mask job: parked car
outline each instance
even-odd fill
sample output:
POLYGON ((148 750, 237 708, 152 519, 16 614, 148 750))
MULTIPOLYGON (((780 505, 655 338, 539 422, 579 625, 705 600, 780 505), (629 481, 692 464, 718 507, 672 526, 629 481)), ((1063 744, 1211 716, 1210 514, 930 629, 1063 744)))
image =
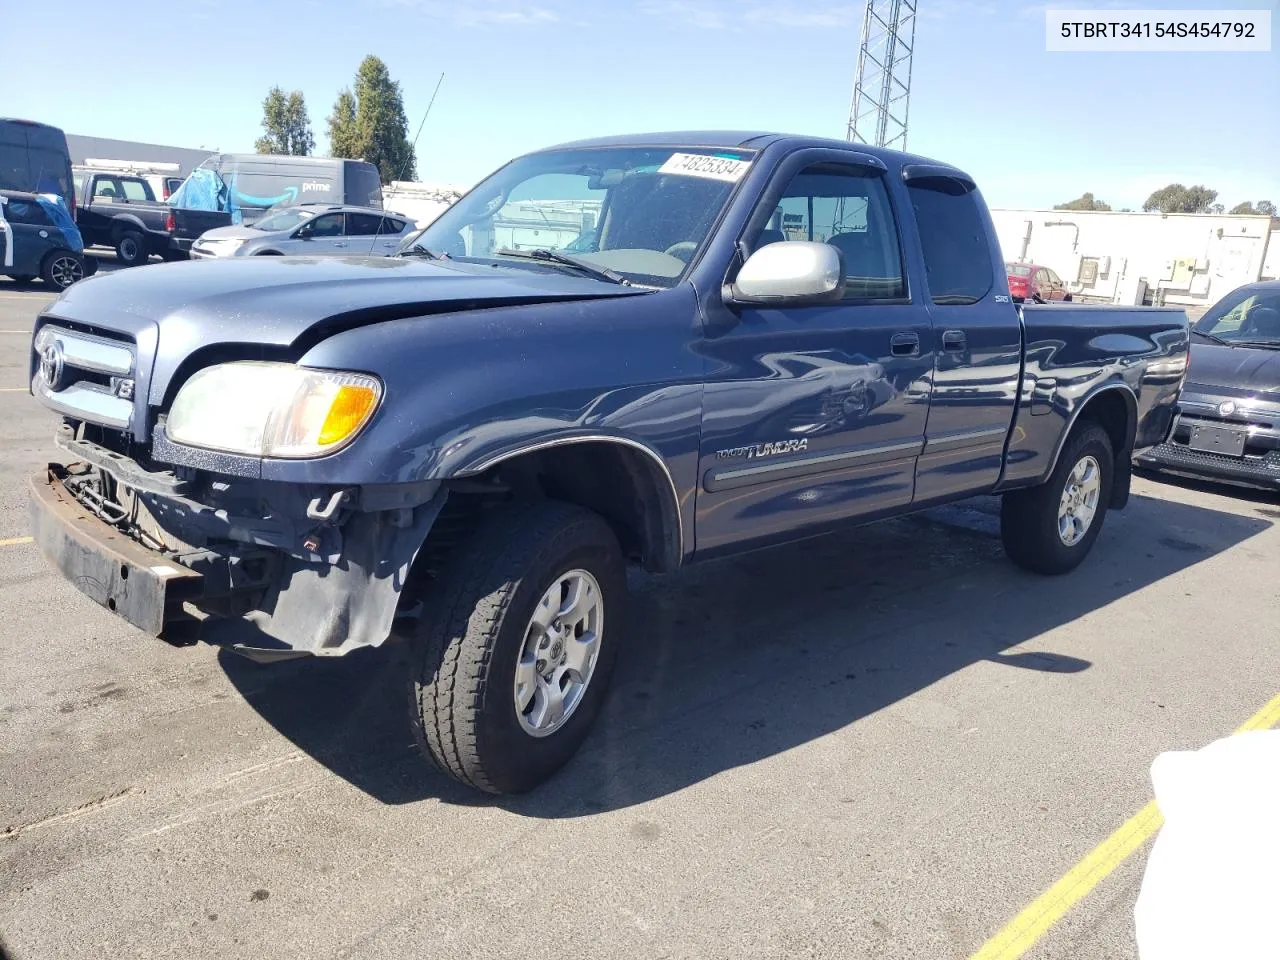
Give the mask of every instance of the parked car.
POLYGON ((157 201, 147 180, 142 176, 84 170, 75 174, 78 203, 77 224, 87 245, 114 248, 117 259, 124 267, 145 264, 153 254, 169 260, 185 258, 186 254, 174 246, 172 234, 174 227, 172 211, 165 203, 157 201))
POLYGON ((210 157, 193 172, 169 200, 175 217, 173 235, 180 249, 187 250, 209 230, 232 225, 249 225, 280 207, 314 202, 382 210, 382 191, 378 167, 366 161, 330 158, 247 154, 221 154, 210 157))
POLYGON ((1041 575, 1073 570, 1091 550, 1107 512, 1127 502, 1133 454, 1167 439, 1190 339, 1181 309, 1013 305, 989 213, 972 178, 954 167, 862 144, 777 135, 700 132, 590 140, 533 153, 506 164, 388 258, 234 258, 121 274, 74 287, 37 317, 29 355, 34 396, 64 417, 56 442, 72 459, 32 477, 32 534, 48 558, 87 595, 153 635, 195 610, 229 619, 242 633, 234 649, 256 660, 342 655, 400 637, 410 644, 409 700, 417 741, 445 772, 483 791, 523 791, 542 781, 577 751, 598 711, 625 635, 626 562, 659 571, 982 494, 1002 494, 1001 533, 1009 557, 1041 575), (589 252, 505 248, 495 240, 510 203, 527 213, 549 180, 559 196, 596 193, 603 213, 589 252), (58 377, 44 378, 44 358, 66 357, 58 377), (93 368, 78 364, 91 330, 93 368))
POLYGON ((1024 263, 1005 263, 1010 292, 1016 303, 1026 300, 1038 303, 1057 301, 1072 302, 1072 296, 1059 276, 1050 268, 1034 264, 1024 263))
POLYGON ((38 277, 55 290, 61 291, 83 278, 87 273, 83 242, 69 211, 55 195, 40 195, 18 191, 0 190, 0 272, 19 282, 28 282, 38 277))
POLYGON ((192 260, 231 256, 302 255, 388 256, 396 253, 403 239, 416 228, 407 218, 389 215, 375 209, 326 204, 308 204, 281 208, 250 224, 217 228, 206 232, 193 246, 190 253, 192 260))
POLYGON ((1179 406, 1179 415, 1170 439, 1139 456, 1138 465, 1162 472, 1272 490, 1280 489, 1280 279, 1244 285, 1222 298, 1193 326, 1190 370, 1179 406))

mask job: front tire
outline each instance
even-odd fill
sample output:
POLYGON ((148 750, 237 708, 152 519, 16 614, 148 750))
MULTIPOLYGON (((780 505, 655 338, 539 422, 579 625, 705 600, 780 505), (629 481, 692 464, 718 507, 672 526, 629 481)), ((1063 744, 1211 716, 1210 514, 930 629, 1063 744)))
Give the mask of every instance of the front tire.
POLYGON ((599 711, 621 643, 626 587, 624 556, 612 531, 600 516, 574 505, 550 501, 500 511, 449 556, 442 578, 430 585, 411 660, 411 720, 420 746, 444 772, 468 786, 494 794, 526 792, 546 780, 576 754, 599 711))
POLYGON ((1042 575, 1055 575, 1069 572, 1083 561, 1100 532, 1110 498, 1114 474, 1114 458, 1109 436, 1098 423, 1087 422, 1078 426, 1068 440, 1048 481, 1040 486, 1008 493, 1003 496, 1001 516, 1001 535, 1006 554, 1019 566, 1042 575))

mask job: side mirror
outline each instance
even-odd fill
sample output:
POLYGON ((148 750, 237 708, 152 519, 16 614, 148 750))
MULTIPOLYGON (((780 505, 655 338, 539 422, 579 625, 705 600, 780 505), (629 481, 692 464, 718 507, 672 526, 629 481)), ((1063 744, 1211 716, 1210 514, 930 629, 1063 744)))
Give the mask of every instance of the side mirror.
POLYGON ((845 270, 840 250, 830 244, 810 241, 783 241, 763 246, 750 255, 727 290, 729 301, 741 304, 817 304, 839 301, 844 294, 845 270))

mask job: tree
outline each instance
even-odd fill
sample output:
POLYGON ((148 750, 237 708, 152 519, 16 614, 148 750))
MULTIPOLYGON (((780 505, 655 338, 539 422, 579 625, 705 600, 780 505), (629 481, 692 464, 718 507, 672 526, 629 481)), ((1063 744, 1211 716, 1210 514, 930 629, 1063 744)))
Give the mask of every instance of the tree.
POLYGON ((1276 205, 1270 201, 1260 201, 1256 204, 1247 201, 1239 204, 1230 210, 1230 214, 1235 215, 1264 215, 1274 217, 1276 216, 1276 205))
POLYGON ((302 91, 295 90, 287 94, 278 86, 273 86, 264 100, 262 125, 266 134, 255 142, 257 153, 307 156, 314 149, 315 143, 302 91))
POLYGON ((331 150, 332 156, 364 159, 378 166, 383 184, 398 179, 413 179, 416 175, 416 161, 413 148, 408 139, 408 125, 399 84, 391 79, 385 63, 371 54, 361 62, 355 78, 354 91, 342 90, 329 119, 331 150))
POLYGON ((1109 211, 1113 209, 1106 203, 1096 199, 1091 192, 1086 192, 1080 198, 1061 204, 1055 205, 1053 209, 1080 211, 1109 211))
POLYGON ((331 114, 327 121, 331 156, 345 158, 359 158, 362 154, 356 124, 356 101, 350 89, 343 89, 338 96, 331 114))
POLYGON ((1143 210, 1148 212, 1157 211, 1165 213, 1203 213, 1208 212, 1219 193, 1200 184, 1189 188, 1175 182, 1153 192, 1143 206, 1143 210))
POLYGON ((1219 202, 1211 205, 1208 211, 1213 214, 1222 214, 1225 210, 1225 205, 1219 202))

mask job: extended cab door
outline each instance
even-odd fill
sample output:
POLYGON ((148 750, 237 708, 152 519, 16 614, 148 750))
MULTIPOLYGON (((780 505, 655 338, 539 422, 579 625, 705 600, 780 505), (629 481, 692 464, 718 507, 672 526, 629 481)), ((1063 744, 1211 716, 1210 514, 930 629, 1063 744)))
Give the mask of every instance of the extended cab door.
POLYGON ((786 539, 838 519, 892 511, 911 503, 916 459, 923 445, 933 359, 933 337, 925 304, 909 294, 897 216, 883 165, 869 156, 835 150, 799 150, 780 165, 741 237, 749 252, 769 243, 809 240, 831 243, 842 252, 848 278, 842 301, 818 305, 766 307, 709 303, 707 335, 702 347, 709 361, 704 396, 696 516, 696 550, 705 553, 733 544, 786 539))
POLYGON ((938 342, 925 444, 916 475, 915 503, 920 504, 984 491, 995 485, 1002 468, 1005 445, 1018 398, 1022 353, 1021 323, 1008 295, 1003 263, 986 207, 971 179, 949 168, 915 165, 904 168, 904 179, 921 245, 926 275, 928 309, 938 342))

